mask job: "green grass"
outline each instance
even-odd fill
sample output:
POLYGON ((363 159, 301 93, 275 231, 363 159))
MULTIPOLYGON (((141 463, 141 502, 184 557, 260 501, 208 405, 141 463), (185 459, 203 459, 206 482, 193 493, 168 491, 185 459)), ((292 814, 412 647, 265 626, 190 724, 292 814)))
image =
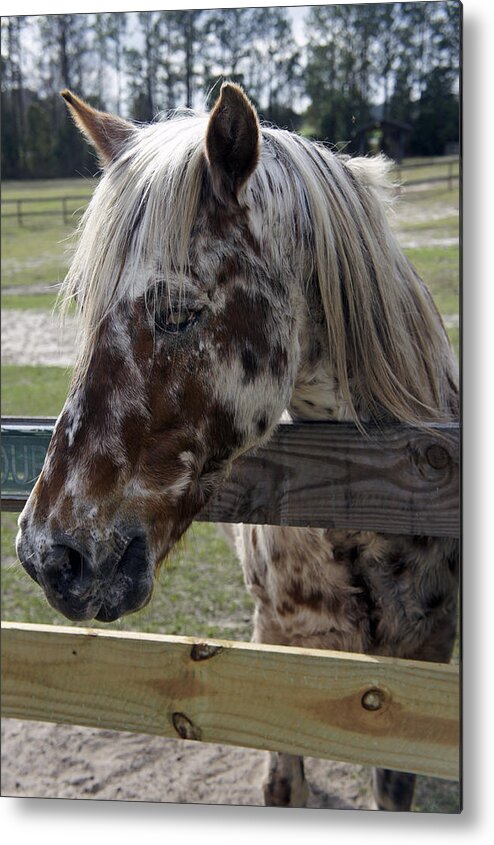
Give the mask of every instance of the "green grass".
POLYGON ((62 179, 28 180, 2 180, 2 200, 31 197, 35 198, 54 197, 58 197, 70 195, 91 195, 97 182, 97 178, 66 178, 62 179))
POLYGON ((21 226, 12 220, 2 221, 2 289, 38 285, 51 286, 62 281, 67 271, 70 259, 69 237, 76 225, 66 225, 50 217, 45 220, 34 219, 21 226))
POLYGON ((1 309, 29 310, 46 311, 52 311, 55 307, 57 296, 55 293, 51 294, 46 294, 42 293, 38 294, 19 294, 4 294, 1 298, 1 309))
POLYGON ((414 221, 403 227, 401 231, 406 233, 411 232, 422 232, 429 233, 434 237, 459 237, 459 219, 457 215, 449 215, 441 218, 414 221))
POLYGON ((455 218, 458 214, 459 204, 459 187, 455 186, 451 189, 446 185, 440 184, 438 185, 424 186, 419 189, 413 190, 405 190, 400 196, 400 203, 406 205, 412 210, 417 209, 422 216, 424 222, 435 219, 438 216, 442 215, 437 213, 446 210, 447 217, 454 212, 455 218))
POLYGON ((2 416, 57 416, 62 408, 67 394, 71 376, 70 369, 55 367, 40 367, 5 365, 2 369, 2 416))
POLYGON ((459 309, 459 246, 427 246, 404 249, 404 251, 428 286, 433 296, 440 313, 444 315, 457 314, 459 309))
POLYGON ((421 776, 417 778, 414 803, 414 810, 418 813, 429 813, 456 814, 460 812, 460 784, 430 777, 421 776))

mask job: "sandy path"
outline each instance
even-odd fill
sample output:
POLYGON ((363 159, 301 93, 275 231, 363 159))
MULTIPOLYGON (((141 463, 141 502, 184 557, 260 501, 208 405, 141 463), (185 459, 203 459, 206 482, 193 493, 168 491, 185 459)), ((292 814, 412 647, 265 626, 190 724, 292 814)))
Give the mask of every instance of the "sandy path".
POLYGON ((64 367, 72 364, 74 356, 74 343, 76 331, 76 320, 72 317, 66 317, 63 333, 61 330, 59 318, 48 311, 6 309, 2 310, 1 326, 2 364, 59 366, 64 367))
MULTIPOLYGON (((249 805, 263 805, 262 784, 267 754, 260 751, 85 728, 12 720, 4 720, 2 734, 2 796, 14 796, 113 799, 140 801, 249 805)), ((370 771, 362 768, 308 758, 306 770, 310 785, 309 808, 373 808, 370 787, 370 771)))

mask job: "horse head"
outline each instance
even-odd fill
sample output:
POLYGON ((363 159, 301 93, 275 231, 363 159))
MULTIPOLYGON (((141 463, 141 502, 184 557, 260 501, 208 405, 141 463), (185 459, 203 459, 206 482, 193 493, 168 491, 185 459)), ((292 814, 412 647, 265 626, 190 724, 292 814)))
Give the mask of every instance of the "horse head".
POLYGON ((81 225, 80 241, 65 284, 68 296, 77 298, 81 324, 79 354, 67 400, 57 421, 44 466, 20 519, 17 551, 24 568, 42 586, 50 603, 71 620, 97 619, 108 622, 146 605, 151 595, 155 570, 229 471, 234 459, 269 436, 290 398, 299 357, 299 342, 292 291, 288 282, 295 269, 282 244, 268 255, 249 212, 247 187, 260 158, 260 128, 254 108, 238 86, 226 83, 210 117, 179 116, 144 128, 95 110, 66 90, 63 95, 76 122, 97 149, 104 173, 81 225))

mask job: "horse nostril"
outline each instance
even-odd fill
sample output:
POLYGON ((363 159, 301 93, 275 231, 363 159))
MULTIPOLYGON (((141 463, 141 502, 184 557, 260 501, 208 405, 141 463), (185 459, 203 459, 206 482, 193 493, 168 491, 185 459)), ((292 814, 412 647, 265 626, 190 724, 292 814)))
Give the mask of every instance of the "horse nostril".
POLYGON ((72 548, 68 547, 68 561, 69 567, 75 578, 79 575, 83 573, 84 567, 84 559, 82 555, 76 550, 72 548))
POLYGON ((42 577, 46 584, 62 598, 70 597, 80 599, 84 598, 90 591, 94 581, 92 567, 89 561, 77 550, 69 546, 59 545, 53 547, 42 569, 42 577))

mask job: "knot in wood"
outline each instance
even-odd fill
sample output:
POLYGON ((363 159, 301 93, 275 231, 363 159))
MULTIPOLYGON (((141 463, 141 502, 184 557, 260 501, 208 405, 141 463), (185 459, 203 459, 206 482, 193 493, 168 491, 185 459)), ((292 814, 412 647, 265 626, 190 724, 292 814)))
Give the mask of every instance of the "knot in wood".
POLYGON ((450 463, 450 456, 446 449, 442 446, 434 443, 433 445, 429 446, 426 452, 426 457, 427 461, 432 468, 439 470, 444 469, 450 463))
POLYGON ((203 643, 196 643, 192 646, 190 655, 192 660, 197 661, 207 660, 223 651, 223 647, 218 645, 203 643))
POLYGON ((201 740, 201 731, 199 727, 193 724, 193 723, 184 713, 176 712, 172 714, 173 726, 178 734, 182 739, 195 740, 201 740))
POLYGON ((371 711, 376 711, 382 708, 385 699, 385 695, 384 691, 376 687, 373 687, 366 691, 361 698, 361 703, 364 709, 371 711))

